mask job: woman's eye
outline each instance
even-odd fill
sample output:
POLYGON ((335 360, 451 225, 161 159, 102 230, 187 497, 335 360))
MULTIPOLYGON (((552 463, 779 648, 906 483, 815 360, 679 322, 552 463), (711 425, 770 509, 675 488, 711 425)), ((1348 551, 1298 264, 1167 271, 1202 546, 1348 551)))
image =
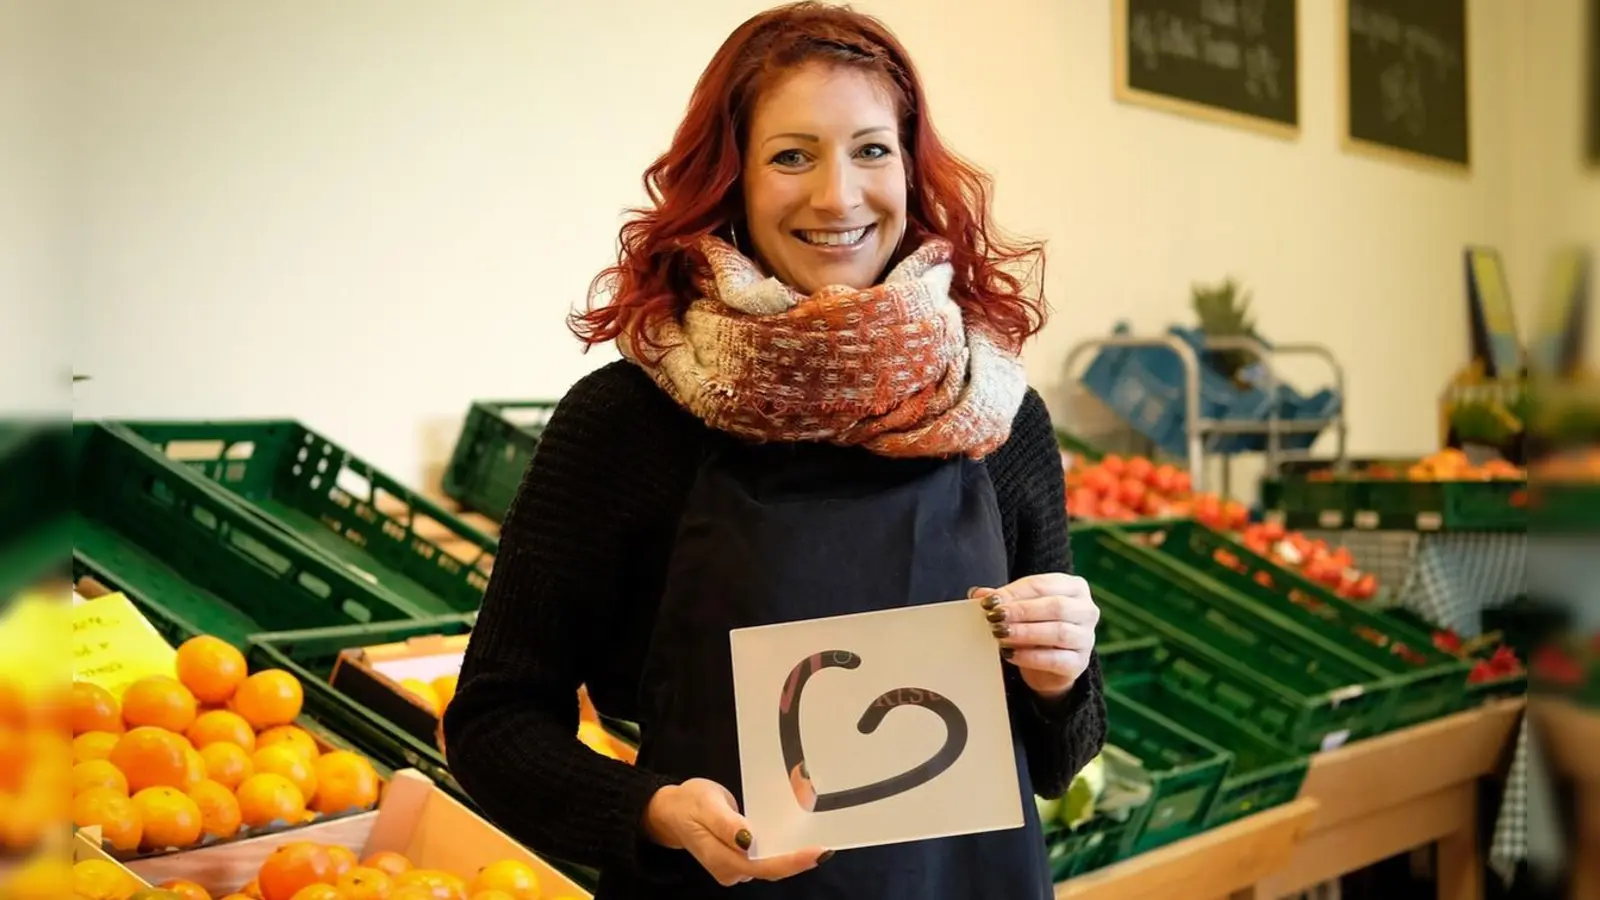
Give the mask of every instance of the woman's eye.
POLYGON ((889 148, 882 144, 871 144, 862 148, 859 152, 865 155, 870 159, 881 159, 887 157, 891 152, 889 148))
POLYGON ((779 152, 772 159, 773 163, 781 166, 790 167, 801 165, 805 162, 803 154, 800 151, 791 149, 779 152))

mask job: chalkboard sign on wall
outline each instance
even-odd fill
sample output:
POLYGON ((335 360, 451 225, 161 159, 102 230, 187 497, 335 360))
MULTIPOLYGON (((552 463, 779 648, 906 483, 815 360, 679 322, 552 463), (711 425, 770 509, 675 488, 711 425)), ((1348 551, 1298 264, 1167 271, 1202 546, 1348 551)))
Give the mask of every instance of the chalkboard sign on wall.
POLYGON ((1117 99, 1289 137, 1299 134, 1298 0, 1115 0, 1114 33, 1115 82, 1117 99))
POLYGON ((1345 83, 1347 146, 1462 170, 1470 168, 1468 30, 1466 0, 1345 0, 1345 83))

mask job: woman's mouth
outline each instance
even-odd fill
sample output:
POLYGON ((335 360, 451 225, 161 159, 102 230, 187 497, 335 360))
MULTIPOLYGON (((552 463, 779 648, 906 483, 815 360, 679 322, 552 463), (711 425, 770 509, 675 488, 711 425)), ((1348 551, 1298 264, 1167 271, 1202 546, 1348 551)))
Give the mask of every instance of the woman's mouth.
POLYGON ((798 229, 791 232, 802 242, 817 248, 847 250, 861 245, 876 228, 875 224, 848 230, 804 230, 798 229))

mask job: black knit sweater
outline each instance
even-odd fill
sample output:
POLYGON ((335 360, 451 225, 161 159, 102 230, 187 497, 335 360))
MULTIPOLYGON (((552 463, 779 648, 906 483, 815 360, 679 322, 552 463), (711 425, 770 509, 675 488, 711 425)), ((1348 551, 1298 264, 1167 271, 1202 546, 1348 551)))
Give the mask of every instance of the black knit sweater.
MULTIPOLYGON (((640 672, 660 599, 678 520, 710 435, 708 427, 679 407, 635 365, 617 361, 582 378, 557 405, 504 522, 499 553, 444 724, 450 769, 457 780, 486 814, 516 839, 540 853, 595 868, 635 870, 642 843, 641 817, 652 794, 672 780, 594 753, 576 740, 577 688, 585 683, 597 708, 616 719, 635 720, 640 672)), ((1061 469, 1049 413, 1036 393, 1029 391, 1007 443, 986 460, 998 497, 1013 580, 1033 573, 1070 571, 1061 469)), ((1064 699, 1047 705, 1028 689, 1013 666, 1004 666, 1013 725, 1024 744, 1035 791, 1055 797, 1103 746, 1105 727, 1098 658, 1064 699)))

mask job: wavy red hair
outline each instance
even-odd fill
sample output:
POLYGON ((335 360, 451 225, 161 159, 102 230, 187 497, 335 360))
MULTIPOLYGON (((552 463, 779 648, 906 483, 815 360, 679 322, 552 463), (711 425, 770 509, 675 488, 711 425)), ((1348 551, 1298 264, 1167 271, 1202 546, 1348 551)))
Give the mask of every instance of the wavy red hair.
POLYGON ((956 156, 940 140, 930 119, 923 86, 905 49, 881 21, 843 6, 803 1, 772 9, 748 19, 727 38, 702 74, 668 150, 645 170, 643 181, 651 206, 633 209, 621 229, 618 262, 599 273, 591 284, 586 311, 573 313, 568 324, 588 348, 626 335, 635 347, 649 346, 653 322, 679 315, 692 297, 692 274, 704 261, 695 244, 705 235, 725 230, 742 215, 741 179, 749 120, 759 96, 788 72, 812 62, 873 72, 891 92, 897 105, 908 180, 907 233, 889 268, 931 234, 943 237, 953 245, 953 294, 969 323, 982 325, 1015 350, 1042 328, 1048 315, 1043 293, 1043 245, 1011 242, 1000 235, 990 215, 991 180, 984 172, 956 156), (1033 264, 1026 276, 1039 286, 1039 297, 1026 296, 1024 280, 1007 269, 1024 260, 1033 264))

